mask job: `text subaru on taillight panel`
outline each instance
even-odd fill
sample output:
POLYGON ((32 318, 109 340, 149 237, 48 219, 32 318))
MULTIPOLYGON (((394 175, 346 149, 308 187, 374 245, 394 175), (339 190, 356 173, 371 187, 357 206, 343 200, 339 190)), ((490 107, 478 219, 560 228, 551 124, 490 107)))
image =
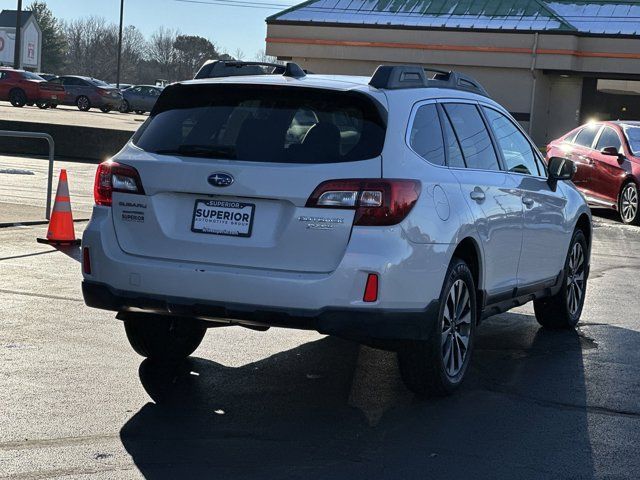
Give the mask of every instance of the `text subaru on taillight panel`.
POLYGON ((196 350, 209 326, 224 324, 256 328, 281 327, 311 329, 398 351, 401 372, 407 386, 420 395, 449 393, 461 384, 470 362, 477 324, 486 317, 533 300, 538 322, 551 328, 574 327, 581 316, 589 270, 591 218, 583 198, 569 181, 575 172, 571 160, 551 158, 548 166, 520 126, 471 78, 455 72, 439 72, 431 79, 420 66, 381 66, 371 78, 306 74, 296 64, 287 64, 282 75, 238 76, 180 82, 164 89, 147 120, 120 153, 97 168, 94 190, 96 207, 83 237, 83 294, 87 305, 118 312, 134 350, 146 357, 178 361, 196 350))

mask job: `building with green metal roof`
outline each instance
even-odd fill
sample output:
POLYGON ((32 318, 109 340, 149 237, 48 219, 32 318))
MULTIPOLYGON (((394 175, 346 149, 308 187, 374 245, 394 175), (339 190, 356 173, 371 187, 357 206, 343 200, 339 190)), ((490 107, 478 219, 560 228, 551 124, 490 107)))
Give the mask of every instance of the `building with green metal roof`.
POLYGON ((408 63, 459 70, 477 77, 493 97, 507 107, 541 145, 589 118, 640 118, 640 0, 601 0, 597 1, 555 0, 310 0, 267 18, 267 53, 284 60, 293 59, 309 69, 321 73, 371 74, 378 64, 408 63))

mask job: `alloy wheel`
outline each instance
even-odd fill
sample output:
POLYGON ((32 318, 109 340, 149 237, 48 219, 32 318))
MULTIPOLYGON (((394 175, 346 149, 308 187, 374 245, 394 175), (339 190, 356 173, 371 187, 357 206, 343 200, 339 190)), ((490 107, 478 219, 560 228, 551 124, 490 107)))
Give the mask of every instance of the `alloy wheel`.
POLYGON ((449 292, 444 309, 441 336, 441 351, 443 362, 446 372, 449 377, 454 377, 462 370, 469 348, 469 344, 471 333, 471 323, 472 319, 471 302, 469 292, 467 285, 464 281, 459 279, 454 282, 449 292))
POLYGON ((567 277, 567 304, 569 312, 573 317, 580 309, 584 293, 585 281, 585 257, 582 243, 576 242, 573 246, 570 254, 567 277))
POLYGON ((638 210, 638 193, 637 189, 634 184, 631 183, 624 187, 621 197, 620 214, 623 219, 625 223, 631 223, 636 217, 638 210))
POLYGON ((77 100, 77 105, 80 110, 84 111, 89 109, 89 99, 83 96, 77 100))

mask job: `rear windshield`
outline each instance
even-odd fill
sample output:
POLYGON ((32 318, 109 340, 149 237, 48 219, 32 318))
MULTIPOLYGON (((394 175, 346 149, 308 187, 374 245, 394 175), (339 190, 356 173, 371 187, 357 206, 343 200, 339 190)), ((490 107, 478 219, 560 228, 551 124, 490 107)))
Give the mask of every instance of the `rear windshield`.
POLYGON ((381 112, 375 101, 363 94, 297 87, 229 85, 176 85, 167 88, 159 99, 149 119, 133 138, 134 144, 147 151, 156 153, 249 161, 284 163, 331 163, 364 160, 380 155, 384 143, 385 127, 381 112))
POLYGON ((31 72, 25 71, 23 72, 22 73, 22 77, 26 79, 35 80, 44 80, 43 78, 36 74, 31 72))
POLYGON ((106 82, 96 79, 92 78, 87 80, 89 82, 95 86, 102 87, 109 87, 109 83, 108 85, 106 82))

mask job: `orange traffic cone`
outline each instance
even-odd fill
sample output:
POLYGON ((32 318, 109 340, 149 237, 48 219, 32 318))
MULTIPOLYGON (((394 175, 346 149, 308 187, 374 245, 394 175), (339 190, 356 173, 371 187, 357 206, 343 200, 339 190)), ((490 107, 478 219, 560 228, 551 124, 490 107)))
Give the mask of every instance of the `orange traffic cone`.
POLYGON ((37 242, 58 245, 80 245, 80 240, 75 238, 75 235, 66 170, 62 169, 60 175, 59 182, 56 194, 54 205, 52 210, 46 239, 41 238, 37 238, 37 242))

